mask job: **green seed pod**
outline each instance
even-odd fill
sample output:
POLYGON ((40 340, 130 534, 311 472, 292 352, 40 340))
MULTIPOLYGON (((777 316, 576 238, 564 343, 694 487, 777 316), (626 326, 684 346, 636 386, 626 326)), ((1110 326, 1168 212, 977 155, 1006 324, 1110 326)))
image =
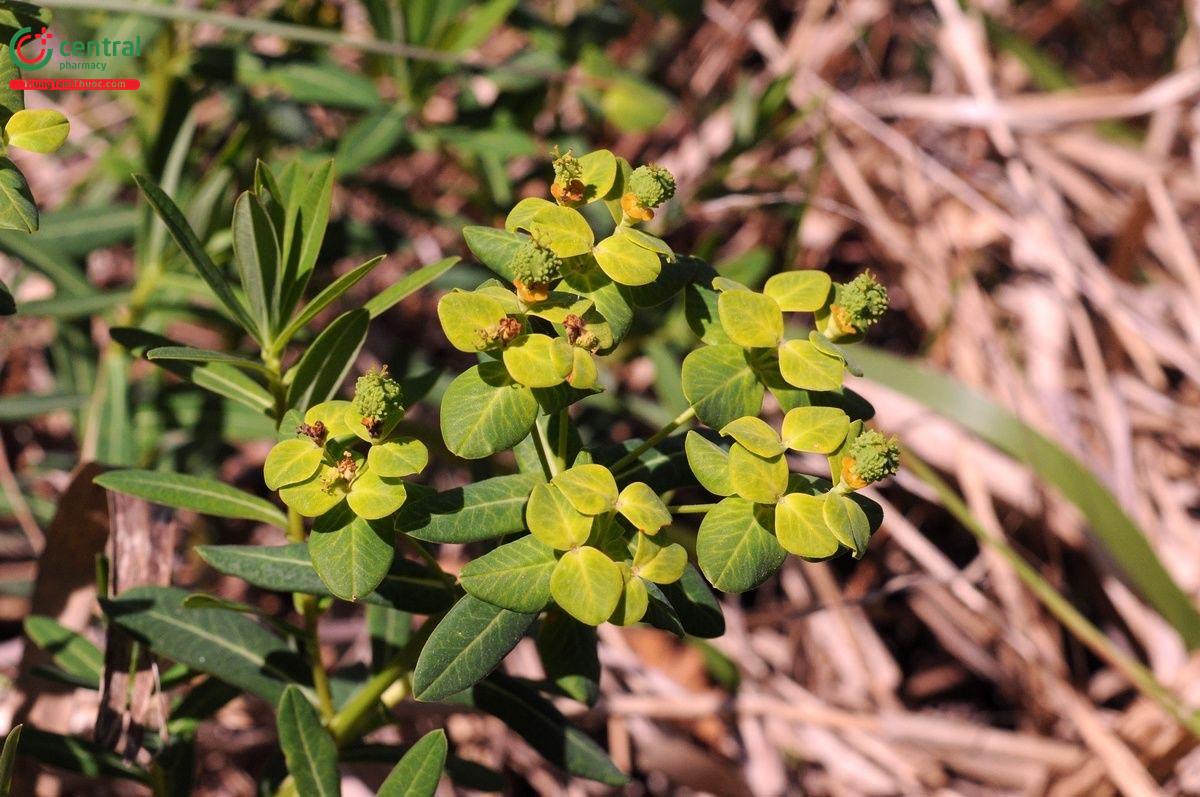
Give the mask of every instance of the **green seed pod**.
POLYGON ((530 241, 517 250, 511 262, 511 267, 516 280, 524 285, 545 285, 557 279, 559 272, 559 261, 552 251, 530 241))
POLYGON ((639 167, 633 171, 629 178, 628 187, 629 191, 634 194, 640 204, 646 208, 653 208, 665 202, 674 196, 676 189, 675 179, 668 170, 655 164, 647 164, 639 167))
POLYGON ((862 332, 882 318, 888 308, 888 293, 886 288, 877 281, 869 271, 861 274, 848 283, 837 285, 831 313, 841 330, 847 333, 862 332))
POLYGON ((857 489, 891 476, 897 472, 900 462, 900 448, 895 438, 888 438, 878 431, 868 430, 859 435, 850 445, 842 462, 842 481, 852 489, 857 489))
POLYGON ((370 370, 356 381, 353 409, 372 438, 379 437, 387 429, 394 425, 404 413, 403 392, 399 383, 388 375, 387 367, 384 366, 378 370, 370 370))

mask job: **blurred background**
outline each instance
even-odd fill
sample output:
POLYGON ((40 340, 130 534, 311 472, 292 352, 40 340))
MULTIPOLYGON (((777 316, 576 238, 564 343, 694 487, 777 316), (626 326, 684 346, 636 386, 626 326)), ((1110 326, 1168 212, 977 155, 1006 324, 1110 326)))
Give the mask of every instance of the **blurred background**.
MULTIPOLYGON (((565 707, 636 779, 628 794, 1001 795, 1200 794, 1200 726, 1189 707, 1200 702, 1200 365, 1200 55, 1199 4, 1144 0, 561 1, 375 0, 194 3, 52 0, 53 30, 68 38, 141 38, 142 56, 115 61, 106 77, 137 77, 139 91, 26 93, 28 107, 58 107, 73 123, 68 145, 54 156, 14 153, 44 214, 37 234, 0 233, 0 279, 14 294, 18 314, 0 319, 0 656, 5 730, 14 715, 67 734, 91 729, 96 695, 23 672, 23 619, 32 611, 94 635, 94 560, 80 551, 93 501, 81 487, 60 503, 81 461, 205 473, 263 493, 260 466, 274 434, 267 420, 131 358, 107 334, 111 325, 137 325, 204 348, 236 349, 237 337, 140 200, 130 174, 151 173, 177 198, 212 253, 228 253, 232 198, 252 181, 255 160, 335 158, 339 184, 317 279, 324 284, 379 252, 388 259, 352 291, 358 303, 448 254, 467 259, 377 321, 357 365, 446 374, 416 414, 437 444, 436 396, 467 361, 444 341, 433 310, 440 290, 482 281, 458 232, 464 224, 497 224, 520 196, 547 193, 550 147, 606 148, 635 162, 658 161, 676 173, 680 193, 654 223, 670 244, 754 285, 786 268, 823 268, 840 280, 870 268, 889 289, 894 309, 870 334, 853 387, 875 403, 877 427, 898 435, 908 452, 902 474, 873 492, 887 516, 865 559, 816 565, 794 560, 756 592, 724 598, 729 633, 708 643, 645 628, 601 628, 604 697, 594 710, 565 707), (38 557, 60 546, 36 580, 38 557)), ((604 377, 610 389, 581 416, 597 442, 644 434, 680 412, 679 362, 695 344, 677 305, 644 314, 604 377)), ((251 795, 275 733, 269 706, 242 697, 200 730, 200 795, 251 795)), ((498 771, 509 794, 602 794, 593 784, 569 783, 491 718, 457 713, 447 723, 457 754, 498 771)), ((282 599, 216 576, 189 551, 198 542, 282 542, 267 526, 188 517, 174 581, 287 613, 282 599)), ((43 786, 77 794, 147 794, 129 781, 70 780, 85 756, 69 752, 43 786)), ((329 660, 349 664, 365 655, 361 615, 346 611, 326 632, 329 660)), ((426 480, 441 489, 470 480, 472 467, 440 451, 426 480)), ((423 729, 442 721, 404 703, 400 719, 423 729)), ((523 675, 539 665, 523 645, 505 665, 523 675)), ((442 564, 454 572, 471 552, 443 545, 442 564)), ((11 36, 15 3, 0 3, 0 30, 11 36)))

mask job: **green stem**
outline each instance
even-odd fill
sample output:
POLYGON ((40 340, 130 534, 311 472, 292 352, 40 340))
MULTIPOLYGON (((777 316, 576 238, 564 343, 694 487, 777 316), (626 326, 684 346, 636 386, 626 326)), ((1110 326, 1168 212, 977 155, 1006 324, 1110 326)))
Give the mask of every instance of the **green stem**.
POLYGON ((695 417, 695 410, 692 406, 683 412, 648 438, 644 442, 621 458, 611 466, 610 470, 616 474, 620 474, 622 470, 638 460, 640 456, 663 440, 681 426, 695 417))
MULTIPOLYGON (((323 718, 329 719, 333 716, 334 710, 330 683, 327 671, 322 661, 319 628, 320 609, 317 596, 298 592, 292 594, 296 610, 303 616, 305 633, 303 638, 307 654, 311 663, 311 671, 314 688, 318 699, 318 708, 323 718)), ((287 537, 292 542, 304 542, 306 535, 302 517, 293 509, 289 508, 288 513, 289 527, 287 537)))
POLYGON ((564 408, 558 415, 557 458, 560 468, 564 470, 567 466, 567 462, 569 445, 569 429, 570 417, 568 409, 564 408))
POLYGON ((668 507, 669 511, 674 514, 699 514, 706 513, 716 507, 717 503, 706 503, 704 504, 679 505, 668 507))
POLYGON ((1046 580, 1004 539, 994 534, 976 519, 959 495, 928 466, 906 449, 903 454, 905 467, 936 491, 944 507, 984 545, 991 547, 1012 566, 1023 583, 1060 622, 1098 657, 1114 668, 1145 696, 1156 703, 1185 729, 1200 739, 1200 713, 1190 710, 1177 695, 1157 680, 1151 671, 1134 658, 1119 649, 1046 580))
POLYGON ((557 460, 550 452, 550 448, 545 431, 539 423, 535 421, 532 432, 534 445, 536 450, 546 478, 550 479, 557 475, 559 471, 557 460))

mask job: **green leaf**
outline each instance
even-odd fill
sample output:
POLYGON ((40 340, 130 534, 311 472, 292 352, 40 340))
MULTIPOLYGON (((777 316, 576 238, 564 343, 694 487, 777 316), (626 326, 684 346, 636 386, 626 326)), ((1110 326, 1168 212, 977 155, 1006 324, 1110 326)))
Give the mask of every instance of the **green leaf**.
POLYGON ((671 584, 681 579, 688 562, 687 552, 681 545, 673 543, 665 545, 660 545, 648 536, 639 533, 632 563, 633 575, 657 584, 671 584))
POLYGON ((638 286, 653 282, 663 269, 658 255, 634 242, 626 236, 614 234, 597 244, 592 253, 598 265, 614 282, 625 285, 638 286))
POLYGON ((842 409, 834 407, 814 406, 792 408, 785 416, 782 428, 782 435, 786 446, 792 450, 824 454, 835 452, 845 439, 850 425, 850 418, 842 409))
POLYGON ((261 79, 264 84, 278 87, 288 94, 295 102, 318 104, 333 107, 372 111, 381 105, 381 101, 373 80, 358 72, 353 72, 329 63, 309 63, 297 61, 266 70, 261 79))
POLYGON ((573 348, 565 339, 541 334, 529 334, 519 336, 503 349, 503 362, 513 380, 530 388, 550 388, 562 383, 571 372, 573 365, 573 348))
POLYGON ((335 158, 342 176, 353 175, 388 156, 407 136, 407 124, 411 113, 405 108, 393 106, 370 113, 347 128, 338 141, 335 158))
POLYGON ((447 743, 444 730, 438 729, 426 734, 407 751, 377 791, 377 797, 434 797, 447 757, 447 743))
POLYGON ((645 581, 632 575, 627 565, 621 563, 618 567, 623 577, 623 587, 617 604, 613 612, 608 618, 608 622, 620 626, 629 626, 641 621, 646 614, 649 606, 649 595, 645 581))
POLYGON ((586 254, 591 251, 594 240, 594 234, 584 217, 575 209, 552 205, 541 209, 534 214, 530 231, 535 239, 543 243, 560 258, 569 258, 586 254))
POLYGON ((24 619, 24 632, 36 646, 49 654, 55 665, 71 675, 85 682, 93 689, 98 688, 104 664, 103 654, 91 641, 79 634, 64 627, 51 617, 32 615, 24 619))
POLYGON ((424 541, 442 543, 466 543, 494 538, 525 530, 525 508, 533 488, 544 480, 540 472, 492 477, 443 492, 418 496, 414 494, 397 515, 397 530, 424 541))
POLYGON ((779 347, 779 368, 784 379, 793 386, 801 389, 821 391, 835 391, 841 388, 844 367, 841 359, 823 352, 807 340, 789 340, 779 347))
POLYGON ((835 538, 851 550, 855 558, 860 558, 865 554, 871 535, 870 523, 863 509, 853 500, 846 496, 830 493, 823 499, 822 514, 825 523, 835 538))
POLYGON ((541 483, 533 488, 526 510, 526 522, 533 536, 552 549, 565 550, 581 545, 586 541, 592 529, 593 519, 577 510, 557 485, 541 483))
POLYGON ((671 523, 671 515, 663 501, 651 487, 643 482, 632 482, 621 491, 615 506, 616 510, 637 529, 647 534, 652 535, 671 523))
POLYGON ((455 378, 443 396, 441 408, 441 430, 448 449, 456 455, 469 459, 478 459, 514 446, 527 435, 537 417, 538 404, 529 388, 513 381, 501 362, 485 362, 466 371, 455 378))
POLYGON ((258 373, 265 373, 266 369, 260 362, 234 354, 221 351, 175 346, 166 346, 149 349, 145 354, 146 358, 152 361, 167 360, 187 362, 212 363, 223 363, 235 368, 258 373))
POLYGON ((5 134, 9 145, 39 153, 51 153, 59 149, 66 140, 70 130, 70 122, 60 111, 49 109, 37 110, 21 110, 12 115, 5 124, 5 134))
POLYGON ((384 442, 372 445, 368 452, 367 461, 369 470, 383 477, 398 478, 419 473, 428 465, 429 456, 427 447, 421 441, 411 438, 393 438, 384 442))
POLYGON ((234 206, 232 228, 234 259, 243 288, 250 304, 251 311, 258 321, 261 340, 270 341, 274 319, 279 315, 279 299, 277 293, 279 288, 281 255, 275 230, 265 208, 252 192, 246 191, 239 196, 234 206))
MULTIPOLYGON (((219 572, 238 577, 257 587, 280 592, 298 592, 315 595, 332 595, 329 589, 317 574, 311 561, 306 542, 279 546, 218 545, 197 547, 197 554, 219 572)), ((391 568, 374 591, 358 598, 363 603, 422 614, 434 614, 447 608, 453 600, 453 595, 444 581, 414 562, 397 557, 393 560, 391 568)))
POLYGON ((601 101, 602 112, 607 120, 620 130, 630 133, 643 133, 652 130, 661 123, 672 106, 671 97, 649 83, 633 77, 622 77, 612 82, 604 92, 601 101))
POLYGON ((242 690, 259 696, 273 703, 277 702, 288 683, 308 684, 309 668, 286 642, 245 616, 220 609, 185 609, 182 604, 188 593, 181 589, 166 587, 137 587, 123 592, 117 599, 101 601, 105 612, 115 623, 141 640, 157 654, 214 676, 242 690))
POLYGON ((367 302, 364 307, 373 319, 435 280, 459 262, 460 258, 456 256, 451 256, 423 267, 411 273, 367 302))
POLYGON ((517 250, 529 240, 528 236, 489 227, 477 226, 468 226, 463 228, 463 235, 469 249, 481 263, 506 280, 512 282, 515 276, 510 265, 512 259, 517 250))
POLYGON ((773 299, 784 312, 814 312, 824 307, 831 291, 833 281, 824 271, 806 270, 785 272, 773 275, 765 283, 763 291, 765 295, 773 299))
POLYGON ((1101 544, 1109 551, 1124 577, 1181 635, 1191 650, 1200 646, 1200 618, 1193 601, 1170 576, 1141 529, 1112 494, 1086 465, 1069 454, 1066 450, 981 393, 912 361, 869 347, 858 346, 854 354, 871 379, 900 392, 952 420, 1028 467, 1081 511, 1101 544))
POLYGON ((529 230, 535 216, 538 211, 548 207, 553 207, 554 203, 540 197, 527 197, 520 200, 510 211, 505 220, 505 231, 514 232, 518 230, 529 230))
POLYGON ((341 794, 337 749, 333 739, 323 726, 320 718, 306 696, 295 686, 289 685, 284 690, 277 709, 277 725, 279 741, 290 774, 299 794, 316 797, 335 797, 341 794))
POLYGON ((344 313, 327 326, 306 350, 299 362, 290 370, 291 384, 288 397, 288 406, 304 410, 313 405, 333 398, 348 374, 365 340, 369 322, 369 314, 364 308, 344 313))
POLYGON ((725 632, 725 623, 720 604, 703 578, 693 565, 687 564, 680 580, 672 584, 662 585, 660 589, 669 602, 684 630, 689 635, 706 639, 722 637, 725 632))
POLYGON ((339 478, 336 467, 323 464, 315 475, 305 481, 283 487, 279 491, 279 497, 287 506, 305 517, 317 517, 325 514, 344 501, 349 491, 345 482, 339 478))
POLYGON ((287 521, 282 512, 271 503, 218 481, 181 473, 129 469, 106 472, 96 477, 94 482, 107 490, 127 494, 166 506, 191 510, 212 516, 250 520, 269 524, 286 529, 287 521))
POLYGON ((611 616, 622 596, 624 582, 619 566, 596 548, 582 547, 569 551, 563 555, 554 569, 550 582, 551 593, 556 603, 579 621, 594 626, 603 622, 611 616))
POLYGON ((775 510, 775 530, 778 541, 788 552, 808 559, 823 559, 834 555, 839 549, 839 542, 823 517, 824 501, 821 497, 799 493, 792 493, 780 499, 775 510))
POLYGON ((394 556, 393 544, 394 534, 390 525, 336 512, 339 517, 324 523, 325 518, 319 519, 308 539, 308 553, 313 566, 331 594, 345 601, 357 601, 375 590, 389 572, 394 556))
POLYGON ((515 612, 535 613, 543 609, 550 600, 550 578, 556 563, 553 549, 530 534, 505 544, 470 562, 463 568, 459 576, 462 587, 472 596, 515 612))
POLYGON ((587 515, 597 515, 614 510, 618 497, 618 489, 613 475, 606 467, 595 464, 581 464, 560 472, 552 480, 575 509, 587 515))
POLYGON ((688 432, 685 439, 685 452, 690 467, 697 480, 703 488, 718 496, 728 496, 734 494, 730 482, 727 450, 708 440, 695 430, 688 432))
POLYGON ((0 751, 0 797, 9 797, 11 790, 11 785, 17 752, 23 728, 22 724, 14 725, 5 738, 2 751, 0 751))
POLYGON ((288 342, 299 331, 307 326, 317 314, 364 278, 378 265, 383 262, 384 256, 380 255, 366 262, 335 280, 310 301, 304 308, 284 329, 277 337, 276 347, 288 342))
POLYGON ((733 343, 746 348, 759 347, 776 347, 783 337, 783 316, 779 305, 770 297, 744 290, 727 290, 720 293, 717 305, 721 325, 733 343))
POLYGON ((320 466, 324 455, 324 449, 306 438, 292 438, 277 443, 270 451, 265 461, 263 470, 265 483, 269 489, 274 490, 307 480, 312 477, 320 466))
POLYGON ((733 438, 745 448, 761 457, 769 458, 777 456, 786 450, 779 436, 772 427, 760 418, 753 416, 746 416, 735 420, 720 429, 720 434, 733 438))
POLYGON ((499 718, 549 761, 571 774, 616 787, 626 784, 628 779, 593 740, 566 720, 556 708, 525 683, 498 673, 474 686, 471 702, 477 707, 499 718))
POLYGON ((546 676, 563 694, 589 706, 594 705, 599 696, 599 682, 601 671, 598 655, 598 641, 595 629, 576 620, 564 611, 555 610, 546 613, 538 628, 536 643, 546 676))
POLYGON ((684 288, 684 307, 685 317, 693 333, 705 343, 711 345, 728 344, 732 342, 719 321, 718 303, 720 293, 702 284, 694 283, 684 288))
POLYGON ((420 701, 436 701, 461 691, 475 684, 493 670, 522 637, 535 618, 536 614, 511 612, 466 594, 458 601, 434 629, 422 650, 413 673, 413 694, 420 701))
POLYGON ((745 448, 740 443, 734 443, 731 448, 729 454, 730 483, 735 493, 743 498, 756 503, 773 504, 787 491, 789 470, 785 456, 762 457, 745 448))
POLYGON ((38 211, 27 183, 22 173, 8 158, 0 157, 0 228, 30 233, 38 229, 38 211))
POLYGON ((758 586, 778 570, 786 557, 786 551, 781 547, 772 533, 773 520, 768 507, 766 512, 758 510, 754 504, 739 497, 731 497, 723 500, 704 517, 697 536, 696 553, 700 569, 712 584, 723 592, 740 593, 758 586))
POLYGON ((438 304, 437 312, 444 333, 453 347, 465 352, 476 352, 498 345, 498 340, 487 334, 489 330, 494 330, 507 315, 504 307, 497 299, 480 292, 453 291, 443 296, 438 304))
POLYGON ((245 307, 233 292, 227 279, 213 263, 194 232, 177 206, 148 176, 134 175, 135 181, 176 242, 214 294, 245 330, 261 343, 255 322, 245 307))
POLYGON ((91 396, 59 393, 51 394, 32 394, 0 397, 0 421, 10 422, 39 416, 50 412, 75 410, 87 406, 91 396))
POLYGON ((148 776, 142 768, 125 762, 121 756, 93 742, 49 732, 31 726, 22 730, 19 749, 20 755, 60 769, 80 774, 95 781, 102 777, 128 779, 148 785, 148 776))
POLYGON ((648 250, 662 256, 669 261, 675 260, 675 255, 665 241, 655 236, 651 235, 636 227, 622 226, 617 228, 615 233, 648 250))
POLYGON ((606 196, 614 184, 617 174, 617 162, 614 154, 605 148, 587 153, 578 159, 582 172, 581 180, 585 187, 584 197, 586 202, 590 203, 606 196))
POLYGON ((384 477, 373 471, 369 469, 359 474, 351 486, 347 499, 350 509, 361 518, 368 520, 377 520, 392 514, 402 506, 407 496, 405 485, 400 479, 384 477))
POLYGON ((757 414, 761 407, 764 391, 743 349, 735 345, 705 346, 692 352, 685 359, 682 366, 682 380, 684 393, 700 420, 711 427, 719 429, 738 418, 757 414))

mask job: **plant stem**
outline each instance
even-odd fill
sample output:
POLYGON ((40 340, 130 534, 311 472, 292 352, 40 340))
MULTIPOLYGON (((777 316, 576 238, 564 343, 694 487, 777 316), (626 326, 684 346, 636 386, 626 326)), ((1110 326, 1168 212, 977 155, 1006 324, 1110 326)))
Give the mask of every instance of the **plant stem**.
POLYGON ((674 514, 699 514, 706 513, 718 505, 715 503, 705 503, 703 504, 679 505, 668 507, 669 511, 674 514))
MULTIPOLYGON (((320 612, 317 596, 296 592, 293 597, 296 610, 303 616, 305 633, 304 640, 306 651, 311 663, 312 680, 318 701, 318 708, 323 718, 330 719, 334 713, 330 684, 327 671, 322 660, 319 633, 319 622, 320 612)), ((289 526, 288 539, 293 542, 305 542, 305 531, 302 517, 293 509, 289 508, 288 513, 289 526)))
POLYGON ((609 468, 616 474, 638 460, 641 455, 652 448, 685 423, 695 417, 695 411, 694 407, 690 407, 653 434, 637 447, 622 457, 609 468))
POLYGON ((534 444, 546 478, 551 480, 559 471, 557 460, 550 452, 550 448, 545 431, 539 422, 535 421, 532 432, 534 444))
POLYGON ((558 415, 557 457, 560 467, 564 470, 567 466, 567 461, 569 445, 569 427, 570 419, 569 410, 565 408, 558 415))
POLYGON ((439 621, 441 616, 432 616, 426 620, 404 648, 356 691, 328 723, 327 727, 339 747, 355 740, 363 731, 364 724, 370 713, 388 692, 387 704, 393 705, 404 696, 390 690, 397 681, 409 675, 415 659, 430 634, 439 621))
POLYGON ((976 519, 959 495, 928 466, 906 449, 903 453, 905 467, 937 492, 943 506, 984 545, 990 546, 1009 563, 1026 586, 1059 621, 1097 656, 1119 672, 1146 697, 1155 702, 1170 716, 1184 728, 1200 739, 1200 714, 1186 707, 1180 698, 1158 680, 1148 668, 1118 648, 1062 595, 1004 539, 994 534, 976 519))

